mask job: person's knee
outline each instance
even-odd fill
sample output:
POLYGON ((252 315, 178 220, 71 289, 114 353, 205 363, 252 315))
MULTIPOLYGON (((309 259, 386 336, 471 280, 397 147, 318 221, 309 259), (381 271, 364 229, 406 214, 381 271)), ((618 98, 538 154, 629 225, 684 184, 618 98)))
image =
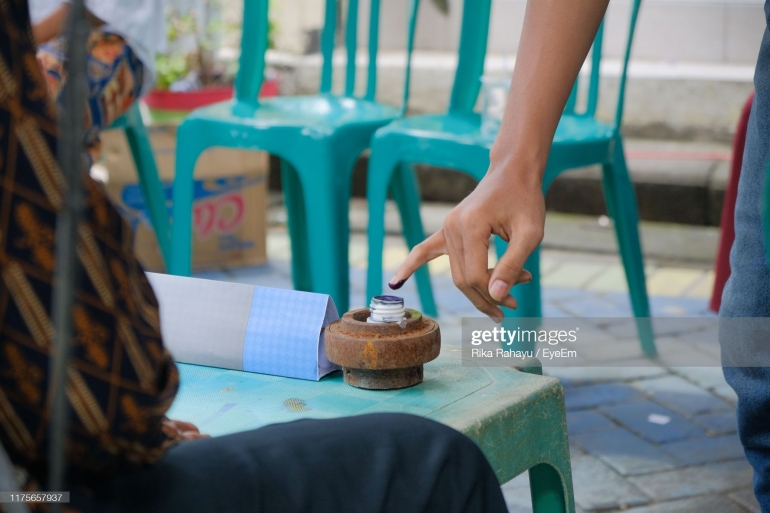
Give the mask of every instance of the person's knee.
POLYGON ((422 417, 414 415, 397 413, 380 413, 361 416, 367 418, 367 422, 381 429, 392 432, 397 435, 405 433, 420 438, 447 441, 462 445, 468 443, 473 444, 467 437, 458 431, 444 424, 422 417))

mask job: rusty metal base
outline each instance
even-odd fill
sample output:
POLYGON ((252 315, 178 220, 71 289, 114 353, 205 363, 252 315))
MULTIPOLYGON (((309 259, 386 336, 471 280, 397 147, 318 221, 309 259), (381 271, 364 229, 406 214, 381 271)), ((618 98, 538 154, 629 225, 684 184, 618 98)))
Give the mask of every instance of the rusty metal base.
POLYGON ((398 369, 373 370, 361 369, 343 368, 343 374, 345 382, 350 385, 359 388, 378 390, 386 390, 410 387, 423 382, 423 365, 413 367, 398 369))
POLYGON ((415 310, 406 309, 405 323, 368 323, 369 309, 365 308, 348 312, 340 319, 332 323, 326 328, 325 339, 325 353, 330 362, 340 365, 343 369, 345 382, 352 386, 365 389, 380 390, 398 389, 416 385, 423 381, 423 365, 437 357, 440 351, 440 330, 438 324, 415 310))

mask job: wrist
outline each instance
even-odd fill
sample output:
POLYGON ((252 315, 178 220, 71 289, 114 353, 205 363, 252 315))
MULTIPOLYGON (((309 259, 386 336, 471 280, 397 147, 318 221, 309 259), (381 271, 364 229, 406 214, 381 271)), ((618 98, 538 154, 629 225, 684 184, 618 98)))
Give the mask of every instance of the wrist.
POLYGON ((544 158, 535 152, 527 151, 514 151, 510 150, 498 151, 493 147, 490 153, 490 165, 487 174, 510 183, 516 183, 519 187, 528 188, 542 188, 542 183, 545 167, 547 160, 547 153, 544 158))

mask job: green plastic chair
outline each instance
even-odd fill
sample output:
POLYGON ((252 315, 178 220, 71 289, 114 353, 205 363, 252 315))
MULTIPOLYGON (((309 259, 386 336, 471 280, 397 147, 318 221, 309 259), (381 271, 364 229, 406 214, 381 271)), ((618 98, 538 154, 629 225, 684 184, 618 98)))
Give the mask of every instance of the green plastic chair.
POLYGON ((421 416, 445 424, 471 438, 482 451, 502 484, 525 472, 529 474, 533 513, 575 513, 575 507, 563 386, 556 378, 540 376, 541 367, 538 361, 531 361, 527 372, 520 372, 509 367, 477 367, 463 360, 461 347, 445 345, 437 359, 425 365, 425 381, 413 387, 399 390, 363 390, 346 385, 340 372, 325 377, 317 382, 179 363, 180 389, 167 416, 195 423, 204 432, 215 437, 258 428, 267 425, 307 418, 335 418, 378 412, 397 412, 421 416), (288 408, 299 401, 303 408, 288 408))
MULTIPOLYGON (((387 190, 396 170, 400 172, 400 181, 406 181, 404 169, 412 163, 422 163, 455 169, 481 180, 489 167, 489 154, 494 138, 481 132, 481 116, 473 111, 480 89, 486 50, 491 4, 491 0, 466 1, 463 14, 458 63, 448 113, 440 115, 426 115, 397 120, 376 132, 373 138, 368 177, 369 227, 369 263, 367 292, 369 296, 380 294, 382 289, 382 255, 384 232, 384 210, 387 190)), ((613 219, 643 350, 649 357, 656 354, 645 281, 643 260, 638 231, 638 217, 635 195, 626 165, 620 129, 628 62, 640 0, 634 0, 619 87, 619 95, 614 122, 610 124, 597 120, 595 115, 598 99, 603 23, 593 44, 587 106, 584 112, 575 111, 578 85, 576 81, 555 135, 543 182, 544 192, 558 174, 568 169, 602 163, 605 196, 609 213, 613 219)), ((505 312, 508 316, 540 318, 542 313, 539 273, 539 250, 535 250, 524 266, 534 275, 531 283, 517 286, 512 291, 519 304, 518 310, 505 312)), ((409 208, 401 208, 403 225, 413 231, 404 233, 410 241, 424 237, 419 219, 419 197, 409 197, 409 208)), ((498 237, 494 242, 499 256, 503 254, 507 244, 498 237)))
POLYGON ((138 103, 134 103, 128 111, 114 122, 110 128, 124 129, 137 171, 140 185, 149 214, 150 220, 156 235, 164 262, 168 264, 170 256, 170 222, 163 187, 160 180, 149 137, 142 118, 138 103))
MULTIPOLYGON (((177 136, 176 169, 173 193, 172 253, 169 268, 170 274, 190 275, 191 219, 194 165, 202 151, 215 146, 266 151, 279 157, 291 240, 293 281, 296 289, 330 294, 341 312, 349 309, 349 276, 348 255, 349 233, 348 209, 353 167, 360 154, 369 147, 371 137, 376 130, 402 115, 403 109, 375 102, 380 0, 372 0, 370 9, 368 53, 369 57, 366 91, 363 97, 355 97, 358 0, 348 1, 346 32, 347 59, 344 94, 332 94, 332 63, 337 15, 337 1, 326 1, 324 26, 321 41, 323 59, 319 94, 314 96, 280 97, 257 102, 257 94, 262 83, 267 45, 268 0, 244 1, 244 27, 234 99, 193 111, 179 127, 177 136)), ((408 21, 406 85, 409 77, 417 3, 412 0, 408 21)), ((401 199, 416 196, 413 179, 395 183, 393 193, 404 209, 410 207, 401 199)), ((427 273, 424 278, 423 308, 427 314, 436 314, 427 273)), ((408 87, 404 88, 404 106, 408 97, 408 87)))

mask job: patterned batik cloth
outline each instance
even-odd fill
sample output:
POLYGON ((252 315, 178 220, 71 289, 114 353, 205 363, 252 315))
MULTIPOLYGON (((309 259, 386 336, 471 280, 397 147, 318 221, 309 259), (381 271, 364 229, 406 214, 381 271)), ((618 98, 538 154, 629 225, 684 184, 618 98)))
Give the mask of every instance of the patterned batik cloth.
MULTIPOLYGON (((87 45, 87 71, 89 96, 85 117, 85 143, 92 162, 97 162, 100 151, 99 133, 110 126, 119 117, 138 99, 143 81, 144 66, 123 38, 116 34, 97 29, 90 34, 87 45)), ((66 71, 64 67, 67 49, 66 39, 60 37, 39 46, 36 54, 39 66, 43 71, 50 96, 58 99, 61 91, 66 82, 66 71)))
MULTIPOLYGON (((49 368, 55 333, 51 313, 55 259, 54 244, 57 212, 66 193, 64 178, 56 160, 57 134, 56 111, 37 62, 25 0, 0 0, 0 441, 14 462, 45 489, 50 399, 49 368)), ((86 486, 94 476, 107 476, 122 469, 158 460, 173 442, 162 431, 162 420, 178 389, 178 371, 161 341, 157 300, 132 251, 131 232, 98 185, 83 172, 86 204, 77 247, 78 280, 75 293, 73 359, 68 372, 67 396, 72 413, 67 435, 70 489, 86 486)), ((111 108, 127 98, 115 92, 115 76, 91 100, 91 126, 107 123, 121 110, 111 108)))

